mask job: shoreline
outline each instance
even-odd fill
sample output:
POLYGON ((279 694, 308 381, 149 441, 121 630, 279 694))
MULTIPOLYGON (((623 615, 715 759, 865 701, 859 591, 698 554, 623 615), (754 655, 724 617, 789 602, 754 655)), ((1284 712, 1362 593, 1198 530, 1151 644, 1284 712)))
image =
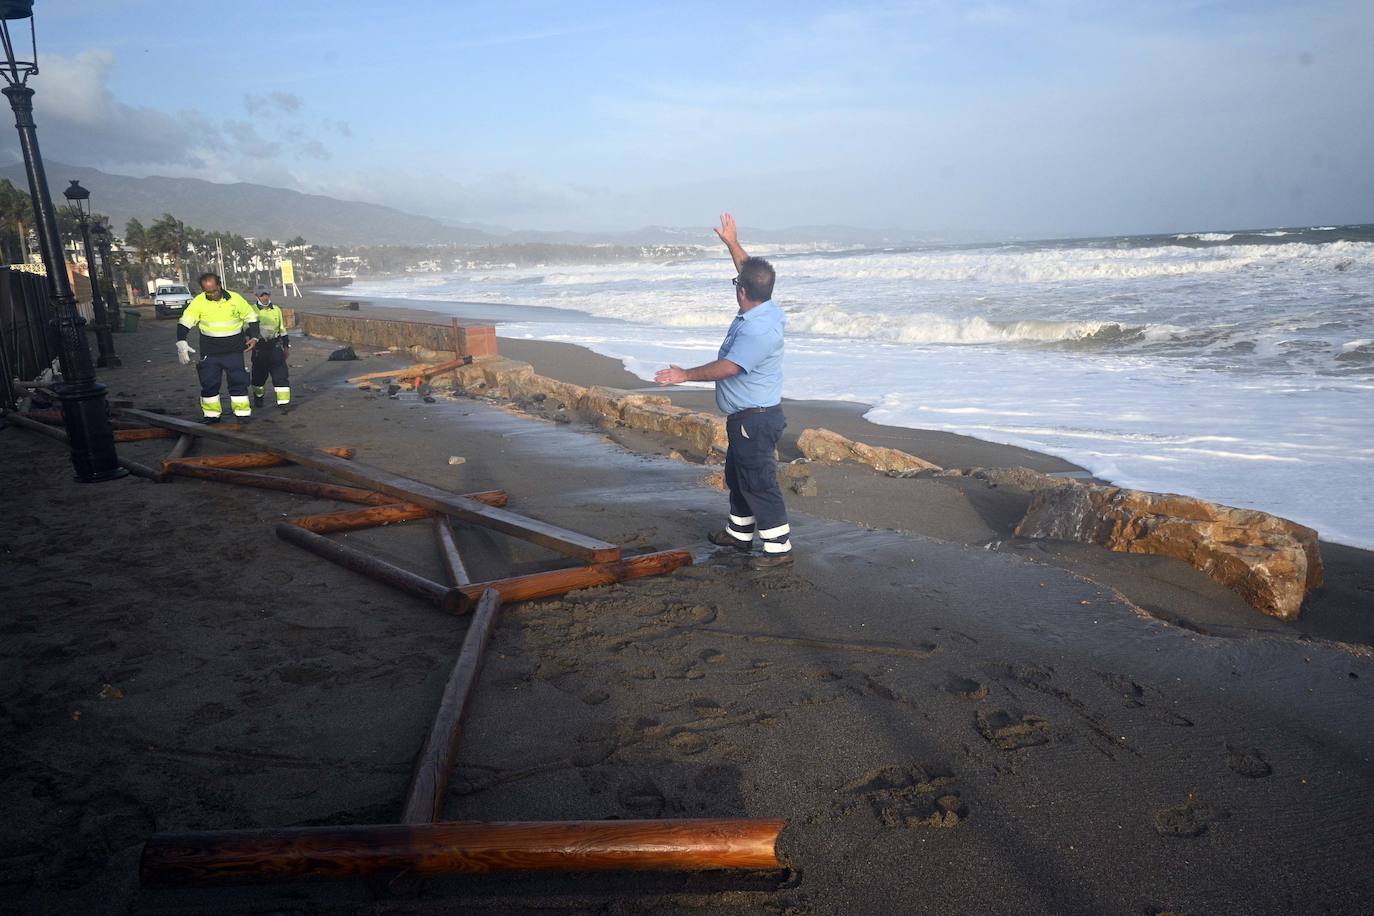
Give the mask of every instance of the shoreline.
MULTIPOLYGON (((1181 562, 1161 557, 1115 553, 1085 544, 1037 541, 1018 544, 1012 533, 1030 500, 1011 498, 975 480, 901 481, 856 465, 812 466, 821 485, 820 498, 808 499, 785 492, 789 507, 876 529, 891 529, 983 549, 1013 549, 1116 590, 1150 615, 1182 627, 1215 634, 1268 632, 1374 646, 1374 551, 1324 540, 1320 544, 1327 573, 1326 586, 1310 594, 1298 621, 1284 622, 1253 610, 1232 593, 1181 562), (933 503, 941 508, 932 514, 913 511, 913 506, 933 503), (918 486, 924 491, 917 497, 908 492, 918 486)), ((867 444, 896 448, 948 468, 1023 466, 1046 473, 1111 484, 1072 462, 1044 453, 952 432, 877 424, 862 416, 870 407, 857 402, 783 399, 789 423, 778 450, 782 461, 797 459, 796 438, 805 427, 823 427, 867 444)), ((533 364, 536 372, 571 384, 604 386, 667 396, 676 405, 714 413, 714 395, 709 389, 663 388, 632 374, 617 360, 575 343, 501 336, 499 319, 481 316, 482 306, 473 303, 472 314, 496 323, 501 355, 533 364)), ((349 315, 445 323, 453 316, 410 304, 391 306, 358 299, 360 309, 349 315)), ((611 438, 637 453, 669 455, 672 445, 648 434, 620 431, 611 438)), ((336 310, 339 297, 307 291, 299 303, 306 309, 336 310)))

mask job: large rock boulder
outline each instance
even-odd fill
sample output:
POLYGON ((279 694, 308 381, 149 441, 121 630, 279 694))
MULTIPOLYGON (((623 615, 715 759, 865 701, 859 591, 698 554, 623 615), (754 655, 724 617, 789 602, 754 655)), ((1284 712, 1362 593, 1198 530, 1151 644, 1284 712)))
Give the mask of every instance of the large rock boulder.
POLYGON ((714 448, 723 451, 727 445, 724 421, 718 417, 667 404, 626 402, 622 409, 621 419, 627 427, 658 432, 684 441, 694 451, 702 455, 709 455, 714 448))
POLYGON ((847 438, 825 428, 807 428, 799 435, 798 446, 802 454, 811 460, 829 462, 855 461, 882 472, 897 472, 923 470, 940 470, 939 466, 897 449, 870 446, 847 438))
POLYGON ((1237 592, 1251 605, 1264 613, 1287 620, 1297 619, 1306 593, 1324 582, 1317 532, 1294 522, 1258 511, 1233 508, 1190 497, 1087 484, 1071 484, 1038 490, 1015 534, 1023 537, 1059 539, 1099 545, 1118 552, 1153 554, 1178 558, 1237 592))

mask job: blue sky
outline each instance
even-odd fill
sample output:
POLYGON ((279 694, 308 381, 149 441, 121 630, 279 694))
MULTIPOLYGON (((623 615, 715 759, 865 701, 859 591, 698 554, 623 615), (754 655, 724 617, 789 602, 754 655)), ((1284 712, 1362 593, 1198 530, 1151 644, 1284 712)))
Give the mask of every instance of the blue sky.
POLYGON ((49 158, 122 172, 246 180, 392 205, 435 216, 523 228, 615 229, 649 224, 706 225, 725 207, 760 227, 835 223, 932 231, 1056 235, 1374 221, 1374 185, 1368 174, 1374 140, 1374 3, 1329 0, 1306 3, 1105 2, 645 3, 312 3, 37 0, 41 74, 33 80, 41 140, 49 158))

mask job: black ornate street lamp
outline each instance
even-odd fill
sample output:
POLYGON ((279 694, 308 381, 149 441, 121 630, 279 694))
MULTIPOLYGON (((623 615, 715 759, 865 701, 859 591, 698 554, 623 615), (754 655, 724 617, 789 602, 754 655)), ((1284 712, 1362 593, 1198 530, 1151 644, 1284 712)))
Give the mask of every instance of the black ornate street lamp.
POLYGON ((38 72, 32 0, 0 0, 0 34, 6 58, 0 65, 0 75, 7 84, 1 91, 11 101, 25 164, 42 256, 45 264, 59 347, 59 360, 63 381, 52 386, 59 398, 77 481, 96 482, 124 477, 128 472, 119 466, 106 401, 106 388, 96 382, 90 351, 65 264, 56 215, 50 196, 33 120, 33 90, 26 85, 27 79, 38 72), (17 59, 10 26, 27 19, 30 24, 32 55, 30 60, 17 59))
POLYGON ((96 365, 101 368, 118 367, 122 364, 115 351, 99 276, 96 265, 90 230, 90 191, 81 186, 78 180, 70 180, 69 186, 64 192, 64 196, 75 208, 82 236, 91 290, 91 304, 95 318, 94 329, 99 354, 96 365))
POLYGON ((95 223, 91 229, 100 257, 100 262, 105 284, 104 289, 109 293, 109 299, 106 304, 111 330, 117 332, 122 328, 122 318, 118 284, 117 270, 111 254, 111 239, 109 230, 102 223, 95 223))

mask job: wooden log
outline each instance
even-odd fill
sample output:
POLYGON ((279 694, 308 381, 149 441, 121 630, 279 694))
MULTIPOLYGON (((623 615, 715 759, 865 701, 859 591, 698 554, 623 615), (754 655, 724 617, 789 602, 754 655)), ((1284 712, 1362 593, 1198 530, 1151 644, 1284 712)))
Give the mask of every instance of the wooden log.
POLYGON ((181 434, 165 460, 178 460, 186 457, 194 444, 195 440, 192 436, 185 434, 181 434))
POLYGON ((437 374, 456 369, 468 364, 472 361, 470 356, 435 364, 418 364, 393 370, 368 373, 346 379, 349 384, 384 378, 422 379, 437 374))
POLYGON ((445 515, 435 515, 433 520, 442 562, 451 585, 458 586, 471 584, 471 577, 457 547, 451 520, 445 515))
MULTIPOLYGON (((305 516, 286 520, 290 523, 319 534, 324 534, 369 528, 432 517, 432 510, 410 503, 389 502, 364 509, 305 516)), ((491 505, 504 505, 507 499, 505 491, 496 490, 465 494, 470 498, 491 505)), ((382 494, 370 494, 377 497, 382 494)))
MULTIPOLYGON (((6 421, 66 444, 70 441, 64 429, 30 419, 17 412, 5 410, 0 412, 6 421)), ((139 462, 117 455, 118 466, 125 468, 130 474, 161 483, 162 477, 157 471, 139 462)))
POLYGON ((419 380, 459 368, 472 362, 472 356, 464 356, 457 359, 436 365, 428 367, 419 372, 414 373, 414 377, 419 380))
POLYGON ((339 878, 363 875, 432 875, 493 872, 688 871, 715 869, 780 869, 776 846, 784 820, 683 819, 546 822, 452 822, 406 825, 305 827, 155 835, 146 842, 140 864, 140 879, 149 886, 187 886, 272 879, 339 878))
POLYGON ((481 525, 542 546, 595 563, 602 563, 619 559, 622 550, 616 545, 496 507, 483 505, 428 484, 360 463, 352 463, 314 449, 288 448, 254 437, 130 408, 122 408, 119 413, 159 426, 215 440, 271 452, 291 461, 392 496, 398 500, 416 503, 470 523, 481 525))
POLYGON ((142 441, 156 439, 165 439, 178 438, 178 434, 170 430, 158 428, 117 428, 113 430, 114 440, 119 442, 142 441))
POLYGON ((374 506, 393 504, 397 501, 392 497, 365 489, 321 482, 205 466, 186 460, 172 462, 164 461, 162 465, 168 475, 186 477, 279 491, 374 506))
POLYGON ((462 599, 456 590, 394 565, 365 552, 332 540, 288 522, 281 522, 276 527, 276 533, 281 538, 340 565, 432 603, 446 610, 457 611, 462 599))
POLYGON ((402 824, 429 824, 440 818, 449 777, 455 764, 462 719, 481 667, 482 657, 495 624, 501 603, 499 593, 489 589, 482 594, 472 618, 459 655, 445 688, 433 722, 418 756, 401 817, 402 824))
MULTIPOLYGON (((292 463, 272 452, 250 452, 244 453, 183 458, 166 460, 177 460, 183 463, 215 468, 236 469, 246 469, 279 466, 292 463)), ((327 447, 320 450, 344 459, 351 459, 355 453, 354 449, 346 447, 327 447)))
POLYGON ((600 586, 633 579, 664 574, 693 563, 691 553, 684 550, 672 550, 642 555, 615 561, 457 586, 456 590, 463 594, 465 609, 480 598, 484 590, 491 589, 501 593, 503 603, 511 603, 564 594, 569 591, 600 586))

